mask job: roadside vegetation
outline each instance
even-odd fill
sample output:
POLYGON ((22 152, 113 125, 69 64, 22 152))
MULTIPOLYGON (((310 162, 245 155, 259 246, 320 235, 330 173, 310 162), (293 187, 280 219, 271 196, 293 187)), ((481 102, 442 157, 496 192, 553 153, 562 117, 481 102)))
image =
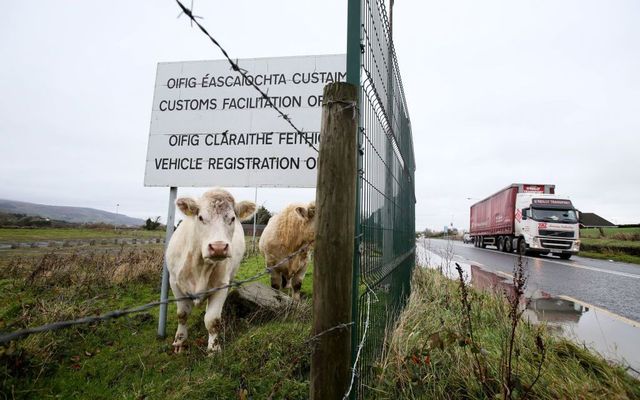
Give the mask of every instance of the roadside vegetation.
POLYGON ((589 228, 580 230, 581 242, 581 247, 580 256, 618 261, 630 263, 640 264, 640 227, 623 227, 619 228, 589 228))
POLYGON ((519 313, 513 309, 514 302, 501 294, 477 291, 446 278, 436 270, 415 268, 410 299, 391 337, 383 359, 378 367, 379 383, 375 390, 377 399, 486 399, 490 398, 511 399, 557 399, 561 398, 590 399, 640 399, 640 383, 628 375, 623 368, 611 365, 605 360, 581 346, 552 334, 543 326, 534 326, 521 319, 519 313))
MULTIPOLYGON (((203 323, 204 308, 196 308, 189 319, 190 338, 187 353, 175 355, 171 345, 176 327, 175 304, 170 304, 166 339, 156 339, 157 309, 104 322, 33 335, 0 348, 0 399, 60 398, 213 399, 307 399, 309 389, 311 312, 312 264, 302 287, 302 303, 297 307, 277 316, 256 312, 245 314, 231 302, 227 303, 223 315, 222 353, 207 357, 207 333, 203 323)), ((542 326, 533 326, 521 321, 518 309, 503 296, 477 291, 445 278, 436 271, 416 268, 412 284, 413 290, 408 306, 387 339, 385 356, 374 368, 377 384, 370 393, 372 398, 595 398, 640 398, 640 385, 619 367, 612 366, 583 347, 553 336, 542 326), (518 321, 514 330, 514 315, 518 321)), ((158 300, 163 246, 157 244, 107 248, 91 247, 58 250, 3 259, 0 265, 0 331, 5 332, 132 307, 158 300)), ((236 279, 241 280, 264 271, 264 259, 253 250, 252 239, 247 237, 247 254, 236 279)), ((269 286, 269 275, 258 280, 269 286)))

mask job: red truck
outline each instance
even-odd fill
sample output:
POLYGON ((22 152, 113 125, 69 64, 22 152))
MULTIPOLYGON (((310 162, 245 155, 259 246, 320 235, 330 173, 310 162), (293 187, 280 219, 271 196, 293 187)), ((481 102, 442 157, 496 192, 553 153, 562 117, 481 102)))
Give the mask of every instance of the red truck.
POLYGON ((496 246, 499 251, 511 252, 515 249, 521 253, 555 254, 564 259, 568 259, 579 251, 580 242, 579 233, 578 213, 569 199, 555 196, 555 185, 545 184, 513 184, 472 205, 470 211, 470 234, 476 247, 496 246))

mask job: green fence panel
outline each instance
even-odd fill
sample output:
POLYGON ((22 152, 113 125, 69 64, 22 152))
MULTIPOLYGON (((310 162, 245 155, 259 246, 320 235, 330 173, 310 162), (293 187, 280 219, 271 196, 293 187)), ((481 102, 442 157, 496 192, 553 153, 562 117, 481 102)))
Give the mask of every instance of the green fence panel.
POLYGON ((396 321, 410 292, 411 273, 415 263, 415 189, 414 185, 415 163, 411 125, 384 0, 349 0, 347 59, 347 81, 360 86, 359 110, 360 114, 358 138, 359 150, 357 183, 356 236, 354 263, 353 317, 356 327, 352 331, 352 361, 358 360, 355 373, 355 384, 350 397, 359 399, 367 397, 367 388, 371 386, 375 377, 373 368, 382 353, 386 332, 396 321))

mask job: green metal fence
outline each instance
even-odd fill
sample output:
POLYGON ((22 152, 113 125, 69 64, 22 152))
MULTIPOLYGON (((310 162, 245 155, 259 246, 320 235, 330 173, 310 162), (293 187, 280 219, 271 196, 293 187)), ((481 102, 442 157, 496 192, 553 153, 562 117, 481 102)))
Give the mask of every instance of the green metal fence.
POLYGON ((415 163, 410 120, 384 0, 349 0, 347 60, 347 82, 360 86, 359 110, 360 114, 358 139, 359 151, 357 186, 356 237, 354 263, 353 317, 356 324, 352 338, 352 357, 354 362, 358 358, 354 387, 350 398, 365 398, 374 377, 372 366, 382 353, 386 329, 392 326, 402 309, 410 290, 410 279, 415 257, 415 202, 414 181, 415 163))

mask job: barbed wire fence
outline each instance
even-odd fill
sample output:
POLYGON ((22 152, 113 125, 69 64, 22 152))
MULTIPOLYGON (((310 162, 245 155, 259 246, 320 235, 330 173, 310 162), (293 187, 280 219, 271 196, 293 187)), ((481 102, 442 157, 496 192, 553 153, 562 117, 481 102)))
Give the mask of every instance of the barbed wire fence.
MULTIPOLYGON (((9 346, 11 342, 21 340, 35 334, 40 334, 70 328, 75 326, 106 322, 134 314, 141 313, 164 304, 169 304, 181 301, 203 299, 216 292, 221 290, 241 287, 247 284, 255 282, 268 275, 275 269, 285 264, 298 255, 307 251, 313 245, 313 241, 305 244, 296 251, 292 252, 275 264, 266 268, 262 271, 244 279, 233 281, 225 285, 219 286, 195 293, 189 293, 184 296, 171 298, 164 301, 156 301, 125 309, 112 311, 96 316, 88 316, 70 320, 63 320, 49 323, 34 327, 22 329, 0 335, 0 346, 9 346)), ((342 330, 352 328, 355 322, 336 324, 308 338, 303 342, 312 345, 324 336, 342 330)), ((356 376, 358 359, 352 367, 351 385, 343 398, 348 398, 353 386, 356 376)), ((367 335, 366 329, 362 336, 358 352, 362 351, 367 335)), ((369 304, 366 317, 368 322, 371 298, 368 298, 369 304)), ((371 295, 376 296, 372 290, 371 295)))
MULTIPOLYGON (((257 281, 263 277, 268 275, 275 269, 288 262, 297 255, 304 252, 311 246, 313 242, 309 242, 288 255, 272 266, 267 268, 263 271, 241 280, 233 281, 227 284, 202 291, 194 293, 189 293, 184 296, 171 298, 164 301, 158 301, 147 303, 142 305, 121 310, 115 310, 96 316, 89 316, 71 320, 66 320, 54 322, 39 326, 20 330, 6 334, 0 335, 0 344, 5 344, 11 341, 25 338, 33 334, 48 332, 71 327, 77 325, 89 324, 99 322, 104 322, 132 314, 140 313, 165 304, 169 304, 187 300, 201 300, 218 291, 226 289, 235 288, 257 281)), ((332 330, 338 329, 334 326, 332 330)))
MULTIPOLYGON (((228 284, 193 293, 188 293, 186 296, 170 298, 165 301, 157 301, 151 302, 138 306, 120 310, 115 310, 96 316, 90 316, 69 320, 58 321, 34 327, 17 330, 13 332, 0 335, 0 344, 5 346, 14 341, 24 339, 30 335, 50 332, 73 327, 74 326, 105 322, 134 314, 141 313, 154 308, 158 307, 163 304, 169 304, 181 301, 203 299, 216 292, 225 289, 238 288, 247 284, 255 282, 268 275, 275 269, 283 265, 288 262, 296 256, 308 250, 313 244, 313 242, 308 242, 297 250, 289 254, 271 267, 268 267, 263 271, 244 279, 233 281, 228 284)), ((323 336, 336 331, 349 328, 355 323, 353 322, 336 325, 325 330, 306 339, 305 343, 314 343, 323 336)))
MULTIPOLYGON (((307 144, 317 152, 320 152, 313 144, 308 141, 303 131, 296 127, 289 116, 283 112, 273 103, 265 92, 250 79, 247 79, 248 75, 248 71, 240 67, 237 62, 232 59, 222 45, 209 33, 205 27, 195 19, 199 17, 193 14, 192 9, 187 8, 180 0, 175 1, 181 9, 183 14, 189 18, 191 24, 195 24, 200 30, 222 53, 230 65, 232 70, 238 73, 249 82, 251 86, 255 89, 266 102, 268 106, 272 107, 307 143, 307 144)), ((358 362, 366 341, 371 308, 371 294, 373 294, 377 300, 376 294, 370 286, 365 283, 366 287, 367 309, 365 319, 365 326, 358 343, 357 350, 351 350, 358 353, 353 360, 351 369, 352 373, 349 387, 344 396, 345 399, 351 396, 358 374, 358 362)), ((357 105, 352 104, 354 119, 359 115, 357 105)), ((354 321, 348 324, 343 324, 337 325, 343 327, 356 325, 355 318, 357 316, 353 315, 354 321)), ((322 335, 336 330, 336 326, 322 332, 322 335)), ((364 180, 363 168, 358 175, 364 180)), ((364 148, 361 144, 359 151, 364 155, 364 148)), ((380 118, 380 110, 377 110, 378 118, 380 118)), ((372 146, 376 152, 377 152, 376 146, 372 146)), ((357 240, 359 235, 356 235, 355 240, 357 240)), ((353 336, 357 332, 353 330, 353 336)), ((377 92, 373 91, 377 97, 377 92)))

